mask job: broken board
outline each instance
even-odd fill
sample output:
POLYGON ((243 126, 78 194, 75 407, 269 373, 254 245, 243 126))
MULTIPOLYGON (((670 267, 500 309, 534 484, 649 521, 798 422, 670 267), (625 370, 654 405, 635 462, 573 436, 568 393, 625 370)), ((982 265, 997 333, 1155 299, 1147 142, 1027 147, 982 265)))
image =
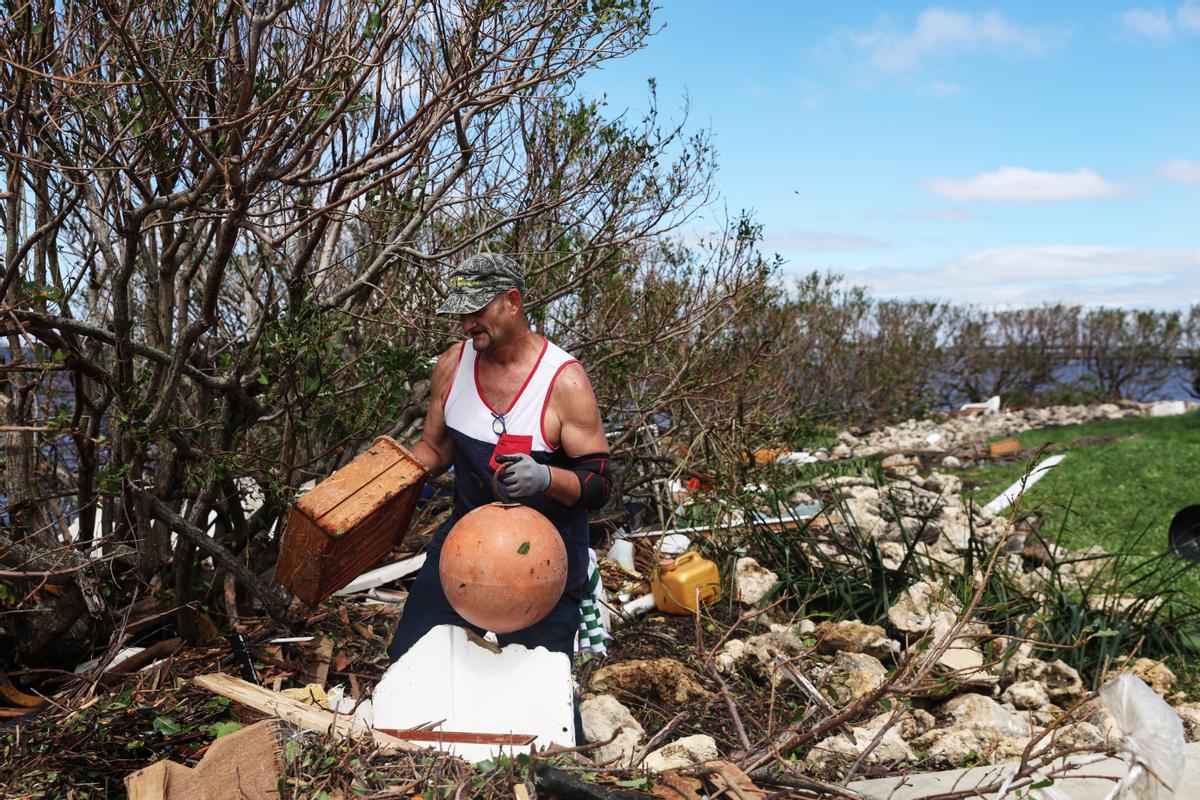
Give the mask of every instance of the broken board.
POLYGON ((373 730, 349 717, 332 713, 223 673, 214 673, 195 677, 194 682, 205 689, 262 712, 279 717, 292 724, 310 731, 328 733, 338 738, 372 736, 379 747, 411 751, 419 748, 395 737, 373 730))
MULTIPOLYGON (((387 670, 374 692, 374 725, 381 729, 410 729, 440 723, 431 730, 466 731, 500 734, 529 733, 536 737, 533 745, 541 749, 553 743, 569 747, 575 745, 573 684, 567 655, 540 648, 530 649, 520 645, 510 645, 498 651, 472 642, 465 628, 449 625, 435 627, 387 670)), ((430 744, 474 763, 501 754, 512 756, 528 748, 494 744, 443 741, 430 744)))
POLYGON ((196 767, 190 767, 168 760, 162 760, 126 776, 125 783, 130 800, 272 800, 279 797, 278 783, 283 774, 281 744, 287 733, 279 720, 265 720, 214 740, 196 767))

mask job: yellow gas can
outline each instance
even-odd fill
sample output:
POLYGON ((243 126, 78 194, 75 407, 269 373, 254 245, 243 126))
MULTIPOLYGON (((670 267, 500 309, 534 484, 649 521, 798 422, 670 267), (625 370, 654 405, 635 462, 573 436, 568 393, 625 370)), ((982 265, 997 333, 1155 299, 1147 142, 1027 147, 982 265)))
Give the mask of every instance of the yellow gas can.
POLYGON ((694 551, 689 551, 674 559, 660 560, 659 568, 651 575, 651 586, 656 605, 659 610, 673 614, 692 614, 696 611, 697 590, 700 603, 705 604, 715 601, 720 595, 720 579, 717 565, 694 551))

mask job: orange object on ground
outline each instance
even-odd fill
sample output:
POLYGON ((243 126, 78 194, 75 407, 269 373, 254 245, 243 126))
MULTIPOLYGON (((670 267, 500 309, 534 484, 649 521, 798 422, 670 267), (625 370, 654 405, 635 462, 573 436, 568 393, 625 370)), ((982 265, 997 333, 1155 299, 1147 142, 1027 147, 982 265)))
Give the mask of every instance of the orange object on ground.
POLYGON ((544 515, 526 506, 518 504, 492 503, 473 510, 461 518, 447 535, 440 554, 439 571, 443 591, 451 606, 468 622, 495 633, 509 633, 529 627, 544 618, 561 598, 567 578, 567 552, 560 533, 544 515))
POLYGON ((1019 452, 1021 448, 1019 441, 1014 438, 1009 438, 989 444, 988 453, 989 457, 999 457, 1019 452))
POLYGON ((753 452, 753 459, 755 466, 762 467, 773 463, 788 450, 782 447, 775 447, 773 448, 766 448, 758 449, 753 452))
POLYGON ((660 569, 651 576, 651 586, 656 605, 659 610, 673 614, 693 614, 696 610, 697 589, 701 605, 715 601, 720 595, 720 577, 717 565, 694 551, 689 551, 674 559, 660 560, 660 569))
POLYGON ((389 437, 381 436, 368 449, 297 500, 290 512, 275 572, 275 579, 308 605, 315 606, 371 567, 400 540, 410 523, 414 507, 424 485, 426 470, 407 450, 389 437))

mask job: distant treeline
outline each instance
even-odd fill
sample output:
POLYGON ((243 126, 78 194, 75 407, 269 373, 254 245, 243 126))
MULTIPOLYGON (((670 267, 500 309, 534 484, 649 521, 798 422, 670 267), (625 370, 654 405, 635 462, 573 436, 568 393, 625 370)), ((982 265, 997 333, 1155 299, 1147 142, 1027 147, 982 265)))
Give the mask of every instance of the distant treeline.
POLYGON ((900 419, 999 394, 1007 404, 1024 405, 1160 398, 1165 390, 1200 396, 1200 305, 1185 311, 1092 309, 1055 303, 1017 310, 996 310, 943 303, 881 300, 839 278, 812 274, 798 284, 779 308, 794 324, 785 330, 779 359, 799 417, 865 422, 900 419))

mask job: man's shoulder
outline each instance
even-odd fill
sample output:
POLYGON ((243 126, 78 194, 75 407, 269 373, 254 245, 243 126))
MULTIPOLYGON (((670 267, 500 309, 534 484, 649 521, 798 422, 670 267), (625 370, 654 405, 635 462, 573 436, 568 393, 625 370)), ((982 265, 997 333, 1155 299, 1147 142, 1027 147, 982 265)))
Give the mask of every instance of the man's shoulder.
POLYGON ((436 381, 440 379, 448 379, 456 369, 464 349, 465 340, 450 345, 437 357, 433 372, 433 379, 436 381))
POLYGON ((572 365, 578 367, 582 371, 577 358, 550 338, 543 335, 542 338, 546 343, 546 348, 545 352, 542 356, 542 361, 552 363, 556 365, 556 369, 564 369, 572 365))

